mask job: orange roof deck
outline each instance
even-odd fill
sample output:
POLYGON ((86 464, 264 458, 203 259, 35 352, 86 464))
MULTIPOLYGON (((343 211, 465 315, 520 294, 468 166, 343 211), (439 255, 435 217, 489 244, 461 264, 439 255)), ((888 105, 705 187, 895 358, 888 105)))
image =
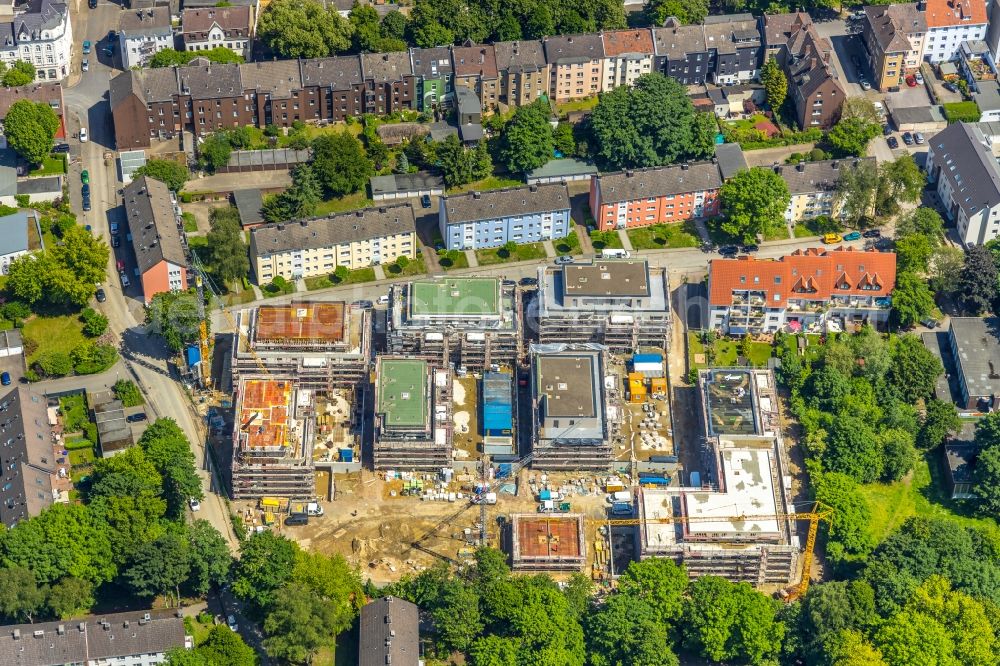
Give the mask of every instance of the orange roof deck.
POLYGON ((242 400, 240 404, 239 427, 243 433, 243 440, 245 448, 279 448, 288 445, 288 426, 292 389, 290 382, 266 380, 248 380, 243 385, 242 400))
POLYGON ((343 341, 345 328, 345 302, 330 302, 328 303, 299 303, 288 305, 262 306, 258 309, 255 337, 259 340, 267 340, 293 342, 312 342, 316 341, 339 342, 343 341))
POLYGON ((517 536, 521 557, 550 557, 555 558, 578 557, 582 555, 579 548, 580 537, 579 532, 579 522, 577 518, 569 517, 564 518, 552 517, 553 518, 521 519, 517 525, 517 536))

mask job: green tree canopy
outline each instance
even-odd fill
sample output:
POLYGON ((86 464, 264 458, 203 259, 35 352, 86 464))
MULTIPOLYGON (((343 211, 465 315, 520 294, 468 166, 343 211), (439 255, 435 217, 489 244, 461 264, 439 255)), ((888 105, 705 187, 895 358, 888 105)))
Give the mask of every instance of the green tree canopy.
POLYGON ((727 218, 722 224, 723 230, 747 243, 756 242, 757 235, 762 235, 784 224, 784 213, 791 199, 788 187, 784 180, 771 169, 761 168, 754 168, 741 171, 724 183, 720 191, 720 199, 727 218))
POLYGON ((933 297, 927 282, 911 272, 904 272, 897 275, 897 282, 892 297, 893 312, 900 325, 905 328, 911 327, 933 312, 935 305, 933 297))
POLYGON ((351 45, 352 24, 339 15, 335 5, 325 6, 317 0, 274 0, 260 13, 257 34, 271 50, 286 59, 328 57, 349 49, 351 45))
POLYGON ((263 532, 254 534, 242 544, 240 557, 234 569, 232 587, 234 594, 240 598, 253 604, 257 609, 265 609, 271 606, 276 591, 287 583, 291 577, 299 548, 294 542, 270 532, 263 532))
POLYGON ((32 63, 21 60, 17 60, 10 69, 3 73, 2 81, 3 87, 17 87, 31 84, 36 79, 36 68, 32 63))
POLYGON ((244 62, 244 58, 231 49, 224 47, 216 47, 211 49, 196 51, 180 51, 170 48, 157 51, 150 60, 149 68, 159 68, 186 65, 196 58, 204 58, 214 63, 227 64, 240 63, 244 62))
POLYGON ((862 221, 873 214, 876 203, 879 180, 877 169, 874 163, 869 161, 863 161, 858 164, 842 169, 841 174, 838 179, 836 197, 841 213, 852 226, 859 226, 862 221))
POLYGON ((685 25, 700 24, 708 14, 709 4, 706 0, 652 0, 646 7, 646 12, 652 25, 662 26, 669 17, 675 17, 685 25))
POLYGON ((159 418, 147 427, 140 438, 138 444, 147 458, 163 479, 163 497, 167 501, 168 515, 176 519, 182 516, 189 498, 203 499, 202 485, 196 471, 195 458, 188 439, 174 420, 170 418, 159 418))
POLYGON ((160 595, 170 598, 172 596, 177 604, 180 600, 180 587, 189 577, 190 569, 188 545, 183 536, 173 529, 166 532, 154 541, 140 547, 123 573, 125 580, 135 595, 151 598, 160 595))
POLYGON ((331 196, 342 196, 356 192, 363 188, 374 173, 374 166, 364 153, 363 148, 357 138, 346 132, 321 135, 312 143, 313 153, 312 168, 316 177, 331 196))
POLYGON ((553 132, 550 122, 551 110, 547 99, 541 98, 527 106, 520 107, 506 124, 500 134, 499 155, 500 162, 509 172, 523 174, 546 164, 553 157, 553 132))
POLYGON ((133 173, 133 180, 142 176, 147 176, 166 184, 169 189, 178 193, 191 176, 188 167, 171 160, 151 159, 133 173))
POLYGON ((723 578, 709 575, 700 577, 691 583, 682 630, 686 646, 702 656, 715 661, 732 660, 746 661, 751 664, 764 664, 777 655, 785 634, 785 626, 777 618, 777 602, 756 591, 747 583, 734 584, 723 578))
POLYGON ((228 215, 215 215, 215 209, 210 221, 210 229, 207 235, 208 255, 205 262, 208 270, 213 276, 224 284, 228 284, 243 279, 248 275, 250 267, 247 248, 239 221, 228 215))
POLYGON ((881 130, 878 124, 855 117, 843 119, 836 124, 827 134, 827 141, 836 154, 841 157, 859 156, 865 156, 869 142, 879 134, 881 130))
POLYGON ((11 105, 4 120, 4 133, 11 148, 32 164, 41 164, 51 152, 54 145, 54 137, 60 126, 59 118, 47 103, 35 102, 22 98, 11 105))
POLYGON ((146 322, 151 331, 160 334, 170 349, 178 353, 187 344, 198 341, 202 319, 200 299, 196 291, 192 290, 180 292, 162 292, 155 295, 146 310, 146 322))
POLYGON ((944 237, 944 222, 936 210, 926 207, 919 207, 898 219, 895 228, 895 238, 900 239, 914 235, 925 236, 933 246, 939 245, 944 237))
POLYGON ((761 82, 764 87, 768 106, 773 110, 778 111, 782 106, 787 96, 788 84, 787 78, 775 59, 771 56, 764 64, 761 70, 760 78, 761 82))
POLYGON ((997 299, 999 281, 997 267, 989 250, 979 245, 973 245, 966 250, 965 265, 960 275, 957 293, 959 302, 968 315, 978 316, 991 310, 997 299))
POLYGON ((828 529, 829 540, 827 544, 826 556, 835 563, 863 560, 876 546, 875 537, 871 530, 871 508, 864 496, 860 493, 857 482, 846 474, 834 472, 821 473, 817 470, 811 475, 813 490, 816 500, 832 508, 833 516, 828 529))

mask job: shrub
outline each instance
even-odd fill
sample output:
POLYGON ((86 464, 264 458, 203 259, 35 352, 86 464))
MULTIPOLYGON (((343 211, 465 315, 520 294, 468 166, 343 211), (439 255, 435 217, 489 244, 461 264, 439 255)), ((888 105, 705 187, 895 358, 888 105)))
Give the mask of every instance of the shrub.
POLYGON ((44 354, 37 359, 36 364, 40 372, 45 375, 51 377, 60 377, 70 374, 73 370, 73 362, 69 354, 57 351, 52 351, 44 354))
POLYGON ((965 101, 942 104, 944 114, 949 124, 960 122, 979 122, 981 114, 978 104, 974 101, 965 101))
POLYGON ((144 404, 144 398, 139 388, 132 380, 120 379, 113 386, 113 391, 115 395, 122 403, 124 407, 134 407, 144 404))
POLYGON ((80 319, 83 323, 83 331, 86 336, 91 337, 99 337, 107 330, 108 324, 108 318, 91 308, 87 307, 81 312, 80 319))

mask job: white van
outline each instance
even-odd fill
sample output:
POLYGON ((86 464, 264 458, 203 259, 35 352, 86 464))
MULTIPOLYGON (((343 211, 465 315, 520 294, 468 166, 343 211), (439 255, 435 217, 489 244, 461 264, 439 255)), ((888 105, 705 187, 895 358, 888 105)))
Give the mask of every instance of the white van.
POLYGON ((629 251, 621 248, 615 248, 611 249, 603 249, 600 256, 604 259, 627 259, 631 256, 629 251))

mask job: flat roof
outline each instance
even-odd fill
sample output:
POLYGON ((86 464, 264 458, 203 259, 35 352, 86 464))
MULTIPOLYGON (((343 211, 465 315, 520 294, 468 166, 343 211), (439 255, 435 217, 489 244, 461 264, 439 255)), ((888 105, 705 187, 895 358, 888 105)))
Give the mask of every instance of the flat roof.
POLYGON ((973 398, 1000 394, 1000 318, 952 317, 950 324, 950 335, 953 341, 953 346, 957 352, 956 360, 969 396, 973 398))
POLYGON ((327 303, 298 303, 286 305, 266 305, 258 307, 255 338, 259 340, 279 341, 288 342, 321 341, 340 342, 344 340, 346 306, 344 302, 331 302, 327 303))
POLYGON ((262 380, 246 380, 243 384, 240 406, 239 421, 237 425, 245 434, 244 444, 246 448, 264 448, 268 449, 285 447, 289 442, 289 423, 292 406, 292 384, 288 381, 262 380))
POLYGON ((598 389, 593 382, 596 353, 590 354, 574 354, 540 355, 537 359, 538 375, 537 379, 539 395, 545 397, 544 417, 597 417, 597 409, 595 397, 598 389))
POLYGON ((377 398, 378 402, 377 411, 384 415, 386 425, 405 427, 421 426, 425 423, 428 410, 427 362, 423 360, 392 358, 381 358, 379 364, 379 368, 377 398))
POLYGON ((589 297, 648 297, 650 293, 648 266, 645 260, 620 260, 596 259, 591 262, 566 264, 562 267, 564 296, 589 297))
POLYGON ((554 558, 581 557, 580 546, 580 520, 578 516, 568 516, 548 517, 541 516, 537 517, 523 517, 518 521, 515 536, 518 542, 521 557, 542 558, 554 558))
POLYGON ((706 536, 715 534, 730 535, 748 533, 777 534, 780 530, 776 517, 777 509, 772 479, 773 465, 770 449, 729 448, 721 451, 722 471, 726 492, 684 492, 685 515, 693 519, 687 522, 687 530, 691 535, 706 536), (731 518, 737 516, 751 517, 776 516, 772 519, 753 518, 749 520, 739 520, 731 518))
POLYGON ((731 369, 727 370, 711 370, 705 388, 710 435, 715 436, 722 434, 755 434, 757 429, 754 414, 751 381, 751 373, 744 370, 731 369))
POLYGON ((447 278, 438 280, 418 281, 411 283, 408 300, 410 316, 452 315, 467 316, 500 315, 500 280, 496 278, 447 278))

